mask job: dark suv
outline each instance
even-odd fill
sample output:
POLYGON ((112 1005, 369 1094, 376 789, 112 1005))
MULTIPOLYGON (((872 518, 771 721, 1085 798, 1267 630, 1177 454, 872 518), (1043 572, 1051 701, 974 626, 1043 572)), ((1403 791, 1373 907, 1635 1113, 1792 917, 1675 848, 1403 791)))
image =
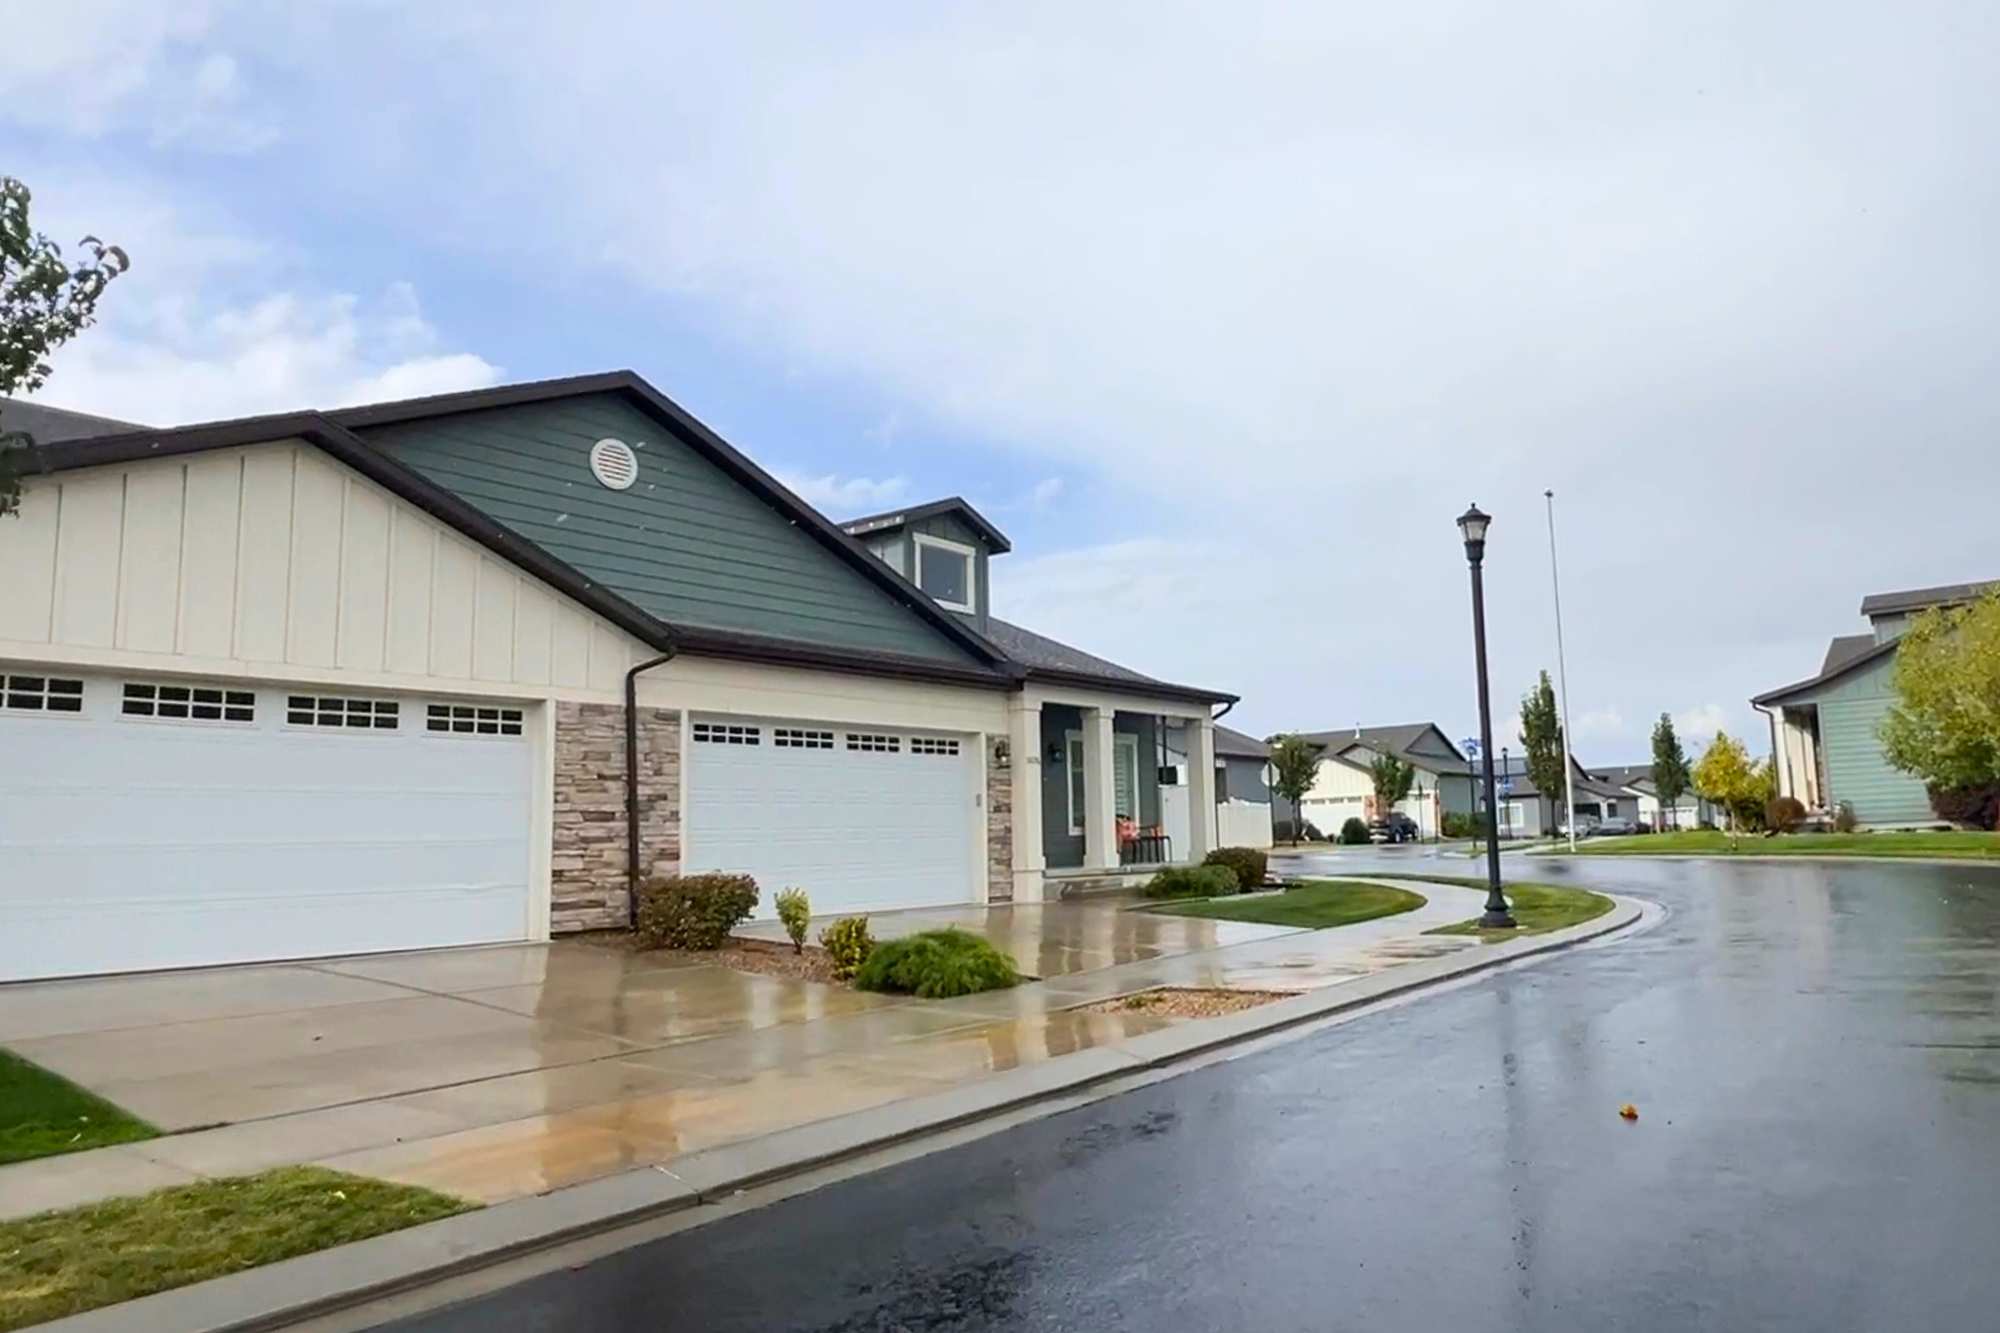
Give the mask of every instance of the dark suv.
POLYGON ((1416 842, 1419 837, 1419 829, 1415 820, 1401 812, 1392 812, 1386 816, 1372 821, 1369 827, 1371 841, 1379 843, 1395 843, 1416 842))

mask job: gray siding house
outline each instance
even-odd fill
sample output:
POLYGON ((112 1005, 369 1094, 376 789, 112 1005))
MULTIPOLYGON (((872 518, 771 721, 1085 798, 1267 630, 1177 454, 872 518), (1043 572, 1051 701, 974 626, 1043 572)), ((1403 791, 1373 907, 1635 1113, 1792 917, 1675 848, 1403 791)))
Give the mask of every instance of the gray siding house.
POLYGON ((1851 807, 1860 825, 1875 827, 1911 826, 1938 822, 1921 781, 1889 765, 1876 732, 1894 700, 1891 682, 1897 644, 1914 616, 1925 609, 1965 604, 1997 586, 2000 582, 1957 584, 1865 596, 1859 611, 1870 623, 1869 633, 1834 637, 1816 675, 1757 696, 1750 701, 1769 718, 1780 793, 1795 797, 1812 813, 1831 814, 1844 804, 1851 807))

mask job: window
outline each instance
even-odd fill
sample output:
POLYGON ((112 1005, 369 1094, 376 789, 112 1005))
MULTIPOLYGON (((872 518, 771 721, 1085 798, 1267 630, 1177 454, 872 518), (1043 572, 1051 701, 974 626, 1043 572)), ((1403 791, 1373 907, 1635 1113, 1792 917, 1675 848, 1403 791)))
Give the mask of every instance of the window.
POLYGON ((247 723, 254 721, 255 696, 253 691, 130 682, 123 685, 121 711, 124 716, 166 719, 247 723))
POLYGON ((431 733, 466 735, 519 736, 523 734, 523 710, 518 708, 482 705, 429 704, 426 711, 426 730, 431 733))
POLYGON ((705 744, 723 744, 755 746, 761 744, 761 728, 754 726, 697 722, 693 726, 693 742, 705 744))
POLYGON ((773 728, 774 745, 781 748, 834 749, 834 734, 829 731, 804 730, 793 728, 773 728))
POLYGON ((80 679, 22 675, 0 675, 0 701, 6 709, 13 710, 80 714, 83 700, 83 683, 80 679))
POLYGON ((846 747, 848 751, 895 753, 900 751, 900 738, 893 735, 849 732, 846 737, 846 747))
POLYGON ((393 730, 398 727, 399 704, 395 701, 321 696, 289 696, 287 703, 287 722, 293 725, 354 729, 393 730))
POLYGON ((918 587, 947 609, 968 612, 974 611, 974 548, 921 533, 914 536, 918 587))
MULTIPOLYGON (((1127 733, 1114 733, 1114 813, 1116 817, 1136 820, 1139 816, 1138 790, 1138 736, 1127 733)), ((1082 836, 1085 830, 1085 785, 1083 737, 1079 732, 1069 732, 1067 736, 1067 773, 1071 835, 1082 836)))
POLYGON ((910 752, 915 755, 957 756, 960 752, 960 742, 955 739, 917 736, 911 738, 910 752))

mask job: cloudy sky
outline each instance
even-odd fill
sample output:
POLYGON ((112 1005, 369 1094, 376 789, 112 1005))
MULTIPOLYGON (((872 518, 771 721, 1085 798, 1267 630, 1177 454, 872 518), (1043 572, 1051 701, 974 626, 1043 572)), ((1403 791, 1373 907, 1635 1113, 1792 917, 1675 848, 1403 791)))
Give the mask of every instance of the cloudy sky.
POLYGON ((778 5, 315 4, 4 3, 0 169, 30 182, 41 224, 63 240, 94 229, 134 254, 96 329, 58 358, 45 401, 163 424, 620 367, 636 369, 836 517, 957 491, 974 499, 1016 542, 993 572, 1003 614, 1146 671, 1241 692, 1235 721, 1254 731, 1435 719, 1457 738, 1476 726, 1465 568, 1452 519, 1473 499, 1493 514, 1488 598, 1499 727, 1554 650, 1542 490, 1557 490, 1574 726, 1586 762, 1637 761, 1662 710, 1693 732, 1764 732, 1746 697, 1810 673, 1867 591, 1999 576, 2000 93, 1990 71, 2000 13, 1991 3, 1324 4, 778 5))

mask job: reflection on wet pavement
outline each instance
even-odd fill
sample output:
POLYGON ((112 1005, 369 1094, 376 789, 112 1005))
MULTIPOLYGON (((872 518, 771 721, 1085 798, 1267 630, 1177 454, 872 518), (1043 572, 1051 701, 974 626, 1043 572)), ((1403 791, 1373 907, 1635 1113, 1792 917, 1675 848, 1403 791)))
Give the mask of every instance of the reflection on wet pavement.
MULTIPOLYGON (((875 914, 870 920, 879 938, 950 925, 977 930, 1047 981, 940 1002, 879 995, 686 960, 565 943, 468 949, 18 988, 1 1022, 15 1048, 168 1128, 223 1127, 134 1147, 155 1169, 218 1172, 306 1159, 494 1201, 841 1115, 1126 1040, 1187 1020, 1140 1012, 1082 1013, 1076 1007, 1161 985, 1306 991, 1476 943, 1420 932, 1476 911, 1476 893, 1440 887, 1430 905, 1406 915, 1325 932, 1157 915, 1106 902, 875 914)), ((109 1190, 91 1174, 28 1163, 4 1169, 11 1200, 82 1190, 79 1203, 109 1190)))

